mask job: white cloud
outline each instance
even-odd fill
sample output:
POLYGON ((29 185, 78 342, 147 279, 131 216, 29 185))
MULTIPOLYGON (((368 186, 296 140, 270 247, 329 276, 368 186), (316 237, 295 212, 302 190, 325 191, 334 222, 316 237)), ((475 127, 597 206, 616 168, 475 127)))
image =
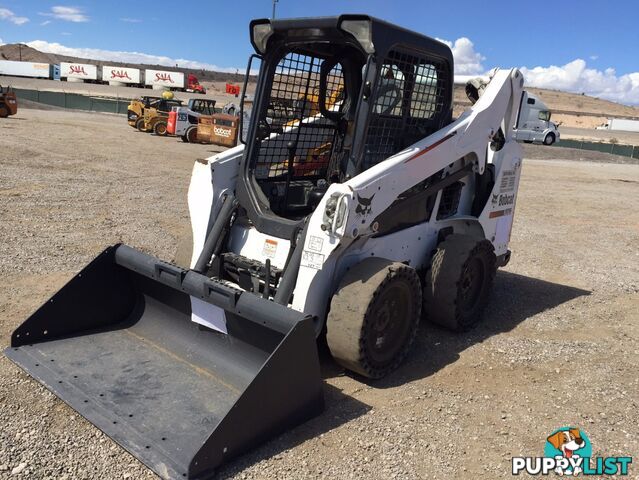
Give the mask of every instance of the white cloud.
MULTIPOLYGON (((621 103, 639 105, 639 71, 619 76, 614 69, 609 68, 603 71, 588 67, 584 59, 577 59, 562 66, 538 66, 533 68, 525 67, 520 68, 525 77, 527 85, 535 87, 567 91, 577 93, 584 93, 588 95, 621 103)), ((481 53, 476 51, 473 42, 464 36, 454 42, 438 39, 449 46, 452 50, 455 63, 455 74, 462 77, 468 75, 479 75, 488 72, 482 65, 486 59, 481 53)), ((589 58, 593 61, 599 59, 598 55, 593 55, 589 58)))
POLYGON ((437 39, 450 47, 453 54, 455 66, 455 74, 460 75, 478 75, 484 72, 482 63, 485 59, 485 57, 475 50, 473 42, 465 36, 457 39, 454 43, 450 41, 441 39, 437 39))
POLYGON ((0 20, 5 20, 19 26, 29 22, 29 19, 26 17, 18 16, 12 11, 8 9, 4 8, 0 8, 0 20))
POLYGON ((619 76, 614 69, 610 68, 603 71, 587 67, 586 62, 582 59, 577 59, 562 66, 535 67, 531 68, 522 67, 521 70, 526 80, 526 84, 530 86, 581 93, 617 102, 629 104, 639 104, 639 71, 619 76))
POLYGON ((44 13, 39 14, 43 16, 48 16, 57 19, 77 23, 88 22, 89 18, 81 9, 76 7, 62 6, 53 6, 50 12, 44 13))
POLYGON ((1 37, 0 39, 0 46, 4 45, 4 43, 1 37))
POLYGON ((128 23, 142 23, 142 21, 141 19, 125 17, 124 18, 120 18, 120 21, 128 23))
POLYGON ((46 20, 42 22, 41 21, 40 26, 45 26, 50 24, 51 22, 50 20, 46 20))
MULTIPOLYGON (((176 59, 166 56, 160 56, 147 54, 138 52, 115 51, 91 48, 82 48, 68 47, 59 43, 49 42, 41 40, 36 40, 25 43, 29 46, 43 52, 90 59, 96 60, 122 62, 125 63, 136 63, 174 67, 177 65, 181 68, 201 69, 235 73, 238 69, 234 67, 227 68, 207 63, 184 59, 176 59)), ((245 71, 241 67, 240 72, 245 71)))

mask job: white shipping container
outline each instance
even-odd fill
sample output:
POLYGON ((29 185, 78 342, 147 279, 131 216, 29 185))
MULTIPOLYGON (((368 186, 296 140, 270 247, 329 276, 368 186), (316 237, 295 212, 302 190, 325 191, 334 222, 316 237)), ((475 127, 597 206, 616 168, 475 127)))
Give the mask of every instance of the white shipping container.
POLYGON ((633 132, 639 132, 639 120, 623 119, 613 118, 609 120, 609 130, 615 130, 633 132))
POLYGON ((185 87, 185 78, 184 74, 180 72, 153 70, 147 69, 145 72, 145 85, 160 86, 181 89, 185 87))
POLYGON ((109 66, 102 66, 102 81, 113 83, 140 84, 140 69, 109 66))
POLYGON ((49 78, 50 74, 50 65, 46 63, 38 63, 2 60, 0 63, 0 75, 19 76, 37 78, 49 78))
POLYGON ((73 79, 92 80, 97 80, 97 66, 89 64, 71 63, 63 62, 60 64, 61 72, 61 78, 73 79))

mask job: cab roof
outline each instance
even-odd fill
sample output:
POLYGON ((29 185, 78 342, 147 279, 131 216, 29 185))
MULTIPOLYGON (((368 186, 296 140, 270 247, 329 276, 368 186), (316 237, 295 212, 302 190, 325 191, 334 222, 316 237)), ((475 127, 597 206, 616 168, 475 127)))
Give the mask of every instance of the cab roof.
POLYGON ((350 14, 345 14, 338 16, 283 19, 263 19, 253 20, 250 25, 251 41, 254 48, 258 54, 262 53, 253 38, 254 25, 270 25, 273 33, 268 41, 304 40, 310 42, 314 40, 332 40, 337 41, 341 38, 352 43, 355 36, 344 29, 344 22, 351 23, 358 21, 369 26, 371 45, 367 50, 360 42, 356 42, 364 52, 384 55, 394 47, 399 45, 438 56, 448 61, 452 70, 453 65, 453 58, 451 49, 445 44, 432 38, 368 15, 350 14))

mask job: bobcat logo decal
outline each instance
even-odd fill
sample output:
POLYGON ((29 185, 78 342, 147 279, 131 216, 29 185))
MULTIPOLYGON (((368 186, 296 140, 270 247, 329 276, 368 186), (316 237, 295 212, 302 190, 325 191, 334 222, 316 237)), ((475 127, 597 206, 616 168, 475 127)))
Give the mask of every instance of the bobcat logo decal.
POLYGON ((375 194, 368 198, 362 197, 358 194, 356 194, 358 203, 355 210, 355 213, 362 216, 365 216, 371 213, 372 209, 371 208, 371 204, 375 194))

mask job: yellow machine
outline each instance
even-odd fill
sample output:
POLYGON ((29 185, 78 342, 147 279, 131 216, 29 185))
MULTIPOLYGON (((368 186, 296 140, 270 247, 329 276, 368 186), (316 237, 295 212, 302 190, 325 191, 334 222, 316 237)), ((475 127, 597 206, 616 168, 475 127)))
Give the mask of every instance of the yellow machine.
POLYGON ((160 97, 143 96, 138 99, 131 100, 127 109, 127 121, 130 126, 134 128, 140 129, 140 125, 144 129, 144 110, 145 108, 157 105, 161 99, 160 97))

